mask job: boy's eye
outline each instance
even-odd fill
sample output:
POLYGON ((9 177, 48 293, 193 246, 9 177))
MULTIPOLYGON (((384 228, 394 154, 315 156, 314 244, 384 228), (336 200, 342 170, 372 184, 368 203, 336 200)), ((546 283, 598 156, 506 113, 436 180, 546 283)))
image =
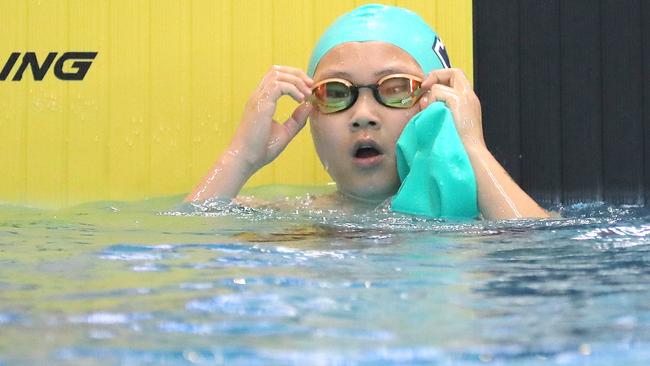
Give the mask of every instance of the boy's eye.
POLYGON ((391 106, 398 107, 409 106, 412 102, 414 93, 419 85, 419 83, 413 80, 405 78, 392 78, 384 81, 379 87, 379 92, 385 103, 391 106))
POLYGON ((341 83, 338 83, 334 82, 332 83, 328 83, 326 89, 326 94, 328 98, 344 98, 348 96, 349 92, 349 88, 345 85, 341 83))
POLYGON ((406 97, 412 93, 413 89, 411 84, 411 80, 404 78, 396 78, 385 80, 380 86, 380 93, 385 95, 396 96, 402 96, 406 97))

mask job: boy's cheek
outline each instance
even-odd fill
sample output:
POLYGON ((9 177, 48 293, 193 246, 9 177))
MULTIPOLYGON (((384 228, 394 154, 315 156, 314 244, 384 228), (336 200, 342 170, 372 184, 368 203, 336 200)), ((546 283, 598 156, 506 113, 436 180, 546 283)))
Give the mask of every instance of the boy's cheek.
POLYGON ((328 128, 327 121, 320 121, 317 119, 312 119, 310 125, 310 129, 315 143, 322 144, 328 144, 335 143, 337 139, 336 136, 336 132, 332 128, 328 128))
POLYGON ((316 122, 318 111, 316 105, 315 107, 314 105, 309 115, 309 120, 310 124, 313 124, 315 120, 316 122))

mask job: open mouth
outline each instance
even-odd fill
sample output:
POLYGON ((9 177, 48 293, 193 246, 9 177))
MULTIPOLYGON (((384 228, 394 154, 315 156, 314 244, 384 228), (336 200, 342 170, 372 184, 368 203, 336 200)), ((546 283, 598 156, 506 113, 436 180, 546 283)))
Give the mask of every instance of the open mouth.
POLYGON ((374 157, 379 155, 381 154, 375 147, 371 146, 362 146, 357 149, 357 150, 355 154, 355 158, 361 158, 361 159, 374 157))
POLYGON ((381 160, 383 156, 383 152, 377 143, 372 140, 368 139, 358 141, 354 146, 353 152, 353 156, 356 163, 362 167, 369 167, 377 165, 381 160))

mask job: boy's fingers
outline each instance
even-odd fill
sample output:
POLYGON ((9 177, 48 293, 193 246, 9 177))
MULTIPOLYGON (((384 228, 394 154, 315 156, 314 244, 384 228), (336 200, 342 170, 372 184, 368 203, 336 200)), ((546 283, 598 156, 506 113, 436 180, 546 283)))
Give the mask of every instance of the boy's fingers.
POLYGON ((306 84, 304 80, 292 74, 286 73, 280 73, 277 78, 278 81, 283 81, 288 82, 294 85, 305 95, 310 95, 312 91, 310 87, 306 84))
POLYGON ((424 84, 428 84, 426 85, 429 86, 436 84, 441 84, 453 87, 453 79, 454 75, 453 70, 455 69, 441 69, 437 70, 432 70, 424 84))
POLYGON ((434 102, 438 101, 442 101, 446 102, 449 95, 458 93, 453 89, 447 86, 440 84, 434 84, 423 96, 420 100, 420 108, 425 109, 429 105, 434 102))
POLYGON ((458 91, 448 86, 441 84, 436 84, 431 87, 430 92, 433 93, 439 90, 443 92, 448 93, 458 94, 458 91))
POLYGON ((440 74, 442 70, 443 71, 447 70, 448 69, 445 69, 441 70, 434 70, 429 73, 423 82, 421 86, 423 88, 427 89, 436 84, 439 84, 444 82, 444 80, 440 74))
POLYGON ((451 68, 449 69, 432 70, 422 84, 422 88, 427 89, 437 84, 445 85, 459 91, 465 91, 469 89, 472 89, 468 79, 460 69, 451 68))
POLYGON ((299 78, 304 81, 307 86, 311 86, 313 85, 313 81, 303 70, 296 68, 287 66, 275 65, 270 69, 286 73, 291 74, 299 78))
POLYGON ((291 117, 286 120, 282 125, 274 122, 272 129, 273 129, 272 136, 267 146, 271 156, 275 157, 281 152, 300 131, 306 124, 307 117, 311 111, 312 107, 310 103, 303 103, 296 108, 291 117))
POLYGON ((283 125, 287 133, 289 140, 293 139, 298 133, 305 125, 308 117, 313 107, 311 103, 306 102, 299 105, 294 111, 292 115, 283 125))
POLYGON ((272 118, 276 111, 278 99, 283 95, 289 95, 295 100, 300 103, 304 101, 305 97, 298 89, 296 86, 287 82, 274 81, 257 92, 249 101, 247 108, 250 112, 263 118, 272 118))
POLYGON ((295 100, 300 103, 304 100, 305 96, 298 88, 297 86, 288 82, 282 81, 274 81, 266 91, 262 90, 260 97, 274 103, 283 95, 289 95, 295 100))
POLYGON ((449 87, 439 84, 435 84, 431 89, 429 93, 423 97, 424 101, 421 101, 421 109, 426 108, 429 104, 437 101, 441 101, 445 103, 449 108, 453 108, 458 105, 460 98, 457 91, 449 87))

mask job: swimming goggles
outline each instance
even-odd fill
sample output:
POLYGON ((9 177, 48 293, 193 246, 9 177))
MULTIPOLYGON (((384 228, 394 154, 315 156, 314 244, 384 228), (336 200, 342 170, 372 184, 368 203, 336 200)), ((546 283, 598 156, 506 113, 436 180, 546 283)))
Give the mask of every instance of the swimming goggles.
POLYGON ((312 88, 311 101, 317 106, 321 113, 328 114, 343 111, 351 107, 356 102, 361 88, 370 88, 373 92, 374 98, 382 105, 392 108, 409 108, 413 106, 423 93, 420 87, 422 80, 418 77, 406 74, 392 74, 381 78, 376 84, 362 85, 355 85, 348 81, 343 79, 335 78, 326 79, 319 82, 312 88))

